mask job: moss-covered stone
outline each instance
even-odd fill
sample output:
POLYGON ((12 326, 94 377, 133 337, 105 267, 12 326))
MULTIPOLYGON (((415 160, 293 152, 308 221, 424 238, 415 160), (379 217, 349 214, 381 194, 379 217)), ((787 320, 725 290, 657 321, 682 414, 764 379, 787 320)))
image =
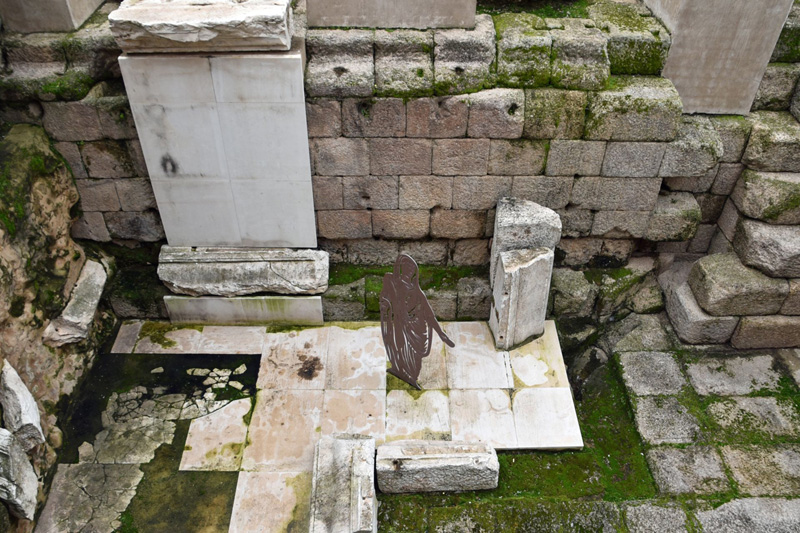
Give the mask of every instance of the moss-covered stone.
POLYGON ((527 138, 538 139, 579 139, 583 134, 587 100, 587 93, 580 91, 571 91, 548 88, 525 90, 525 122, 522 135, 527 138))
POLYGON ((789 112, 779 112, 761 111, 751 114, 753 125, 749 141, 741 161, 752 169, 771 172, 800 172, 800 124, 789 112))
POLYGON ((731 197, 741 213, 749 217, 758 219, 769 223, 791 225, 800 224, 800 174, 788 173, 770 173, 745 170, 737 184, 731 197))
POLYGON ((551 31, 552 43, 551 84, 556 87, 568 89, 591 90, 597 90, 604 87, 610 75, 610 65, 608 54, 606 36, 598 29, 585 27, 580 20, 565 19, 564 29, 551 31))
POLYGON ((787 20, 776 44, 771 60, 773 62, 800 62, 800 4, 795 2, 790 12, 787 20))
POLYGON ((510 87, 536 87, 548 85, 550 80, 550 64, 552 40, 544 20, 534 15, 505 13, 494 17, 494 21, 497 34, 497 77, 499 85, 510 87))
POLYGON ((702 217, 701 210, 693 194, 684 192, 673 192, 660 195, 644 238, 651 241, 686 241, 694 237, 702 217))
POLYGON ((40 100, 44 101, 61 100, 69 101, 80 100, 86 96, 96 81, 84 70, 77 68, 70 69, 65 72, 51 70, 46 66, 37 66, 23 72, 19 71, 8 74, 0 75, 0 98, 7 101, 19 101, 40 100))

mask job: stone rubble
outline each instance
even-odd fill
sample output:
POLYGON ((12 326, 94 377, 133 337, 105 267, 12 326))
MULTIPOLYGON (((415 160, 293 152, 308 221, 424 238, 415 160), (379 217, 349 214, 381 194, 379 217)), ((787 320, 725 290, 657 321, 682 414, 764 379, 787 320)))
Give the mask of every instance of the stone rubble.
POLYGON ((5 428, 12 432, 19 443, 26 452, 30 452, 33 448, 45 442, 41 424, 39 409, 35 399, 27 387, 9 361, 5 359, 0 374, 0 402, 2 409, 5 428))
POLYGON ((28 520, 33 520, 37 502, 38 488, 38 478, 24 449, 15 436, 6 429, 0 428, 0 499, 7 504, 11 513, 18 517, 28 520))
POLYGON ((85 263, 71 295, 70 299, 60 316, 48 324, 43 335, 44 343, 54 347, 59 347, 64 345, 83 341, 88 337, 90 327, 94 319, 97 309, 107 278, 106 269, 98 262, 90 260, 85 263))

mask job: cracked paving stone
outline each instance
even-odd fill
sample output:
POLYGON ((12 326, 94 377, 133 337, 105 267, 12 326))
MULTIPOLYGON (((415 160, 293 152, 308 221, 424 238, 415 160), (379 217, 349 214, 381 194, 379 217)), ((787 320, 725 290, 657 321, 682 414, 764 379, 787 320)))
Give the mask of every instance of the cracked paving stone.
POLYGON ((59 464, 46 505, 38 521, 36 529, 36 533, 68 533, 77 532, 112 533, 120 527, 119 517, 129 505, 143 476, 139 466, 135 464, 116 465, 94 464, 59 464))
POLYGON ((171 421, 148 417, 142 417, 125 422, 111 424, 96 436, 92 452, 85 455, 85 461, 106 464, 125 464, 148 463, 154 458, 156 449, 163 444, 171 444, 175 431, 175 424, 171 421))

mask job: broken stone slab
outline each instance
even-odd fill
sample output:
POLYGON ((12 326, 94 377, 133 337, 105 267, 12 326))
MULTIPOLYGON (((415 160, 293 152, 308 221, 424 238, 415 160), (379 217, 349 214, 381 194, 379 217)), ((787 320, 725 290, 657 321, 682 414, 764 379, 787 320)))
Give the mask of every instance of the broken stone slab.
POLYGON ((610 65, 607 47, 607 38, 603 32, 593 27, 588 27, 579 19, 564 19, 564 28, 551 31, 552 41, 552 59, 550 77, 551 85, 558 88, 584 90, 598 90, 604 87, 610 75, 610 65))
POLYGON ((512 250, 500 253, 495 270, 495 277, 493 285, 493 300, 490 312, 489 323, 498 349, 508 349, 543 333, 554 260, 554 250, 547 248, 535 248, 522 250, 512 250))
POLYGON ((385 493, 407 493, 453 491, 490 490, 497 488, 499 475, 499 464, 495 450, 487 443, 472 443, 445 441, 408 440, 382 445, 377 448, 376 475, 379 489, 385 493))
POLYGON ((345 531, 355 533, 377 532, 377 501, 375 489, 375 439, 360 435, 340 435, 332 437, 326 436, 318 440, 314 462, 311 503, 310 533, 336 533, 345 531))
POLYGON ((495 31, 492 19, 488 14, 476 15, 474 29, 450 29, 435 32, 435 50, 434 54, 435 88, 437 94, 461 94, 476 91, 493 86, 492 66, 496 60, 496 48, 495 31))
POLYGON ((0 428, 0 497, 8 506, 11 513, 18 517, 28 520, 33 520, 36 508, 38 489, 38 479, 31 463, 22 446, 13 434, 6 429, 0 428))
POLYGON ((708 313, 715 316, 748 315, 768 315, 778 313, 789 294, 789 282, 784 279, 771 278, 754 269, 744 266, 734 253, 705 256, 693 264, 689 275, 688 282, 699 305, 708 313))
POLYGON ((333 2, 329 0, 307 0, 308 23, 310 27, 356 27, 379 28, 470 28, 475 24, 476 0, 440 0, 434 3, 427 0, 375 0, 368 2, 357 0, 345 0, 333 2))
POLYGON ((800 172, 800 123, 788 112, 782 112, 761 111, 752 114, 753 125, 748 144, 741 161, 751 169, 755 170, 773 172, 800 172))
POLYGON ((305 84, 306 91, 310 97, 332 96, 337 97, 369 97, 373 95, 373 87, 375 83, 374 46, 374 32, 366 30, 309 30, 306 37, 306 49, 309 59, 306 67, 305 84))
POLYGON ((107 274, 102 264, 96 261, 88 260, 85 264, 71 294, 69 301, 59 317, 52 321, 47 327, 43 335, 43 341, 50 346, 57 347, 67 344, 79 342, 87 338, 107 279, 107 274))
POLYGON ((682 120, 682 103, 677 91, 672 83, 668 79, 633 76, 619 76, 613 88, 590 94, 587 111, 584 138, 590 140, 645 141, 672 141, 676 136, 682 120))
POLYGON ((378 30, 375 34, 375 82, 377 94, 398 97, 432 95, 434 79, 432 52, 433 48, 433 33, 429 31, 399 30, 390 31, 378 30))
POLYGON ((644 235, 645 240, 661 242, 668 241, 689 241, 696 233, 703 214, 694 195, 687 192, 670 192, 659 194, 655 207, 644 235))
POLYGON ((158 276, 172 292, 187 295, 238 296, 265 292, 281 294, 295 294, 309 295, 324 293, 328 285, 329 257, 327 252, 319 250, 224 248, 200 248, 163 246, 159 255, 158 276))
POLYGON ((120 7, 109 15, 111 29, 118 44, 126 52, 146 53, 171 52, 198 52, 287 50, 291 49, 292 27, 291 0, 208 0, 201 2, 190 0, 124 0, 120 7))
POLYGON ((793 225, 800 224, 800 173, 770 173, 745 170, 738 181, 732 193, 731 198, 738 208, 740 212, 747 216, 772 224, 793 225))
POLYGON ((525 13, 504 13, 494 17, 497 34, 497 64, 498 82, 504 86, 513 87, 533 87, 548 86, 550 79, 550 71, 552 40, 545 21, 536 15, 525 13))
POLYGON ((608 40, 608 53, 612 75, 659 75, 665 63, 671 42, 671 35, 642 4, 605 1, 588 6, 589 16, 606 35, 608 40))
POLYGON ((12 432, 26 452, 45 441, 41 425, 39 409, 33 396, 9 361, 5 359, 0 376, 0 405, 2 403, 3 419, 6 428, 12 432))
POLYGON ((493 283, 495 276, 495 267, 499 254, 505 251, 520 249, 547 248, 554 249, 560 240, 562 227, 559 215, 554 211, 531 201, 514 198, 501 198, 497 204, 491 253, 490 266, 490 279, 493 283))
POLYGON ((734 248, 744 264, 755 268, 772 277, 800 278, 800 226, 773 225, 753 220, 741 218, 737 225, 733 241, 734 248))
POLYGON ((703 176, 717 164, 724 151, 724 146, 720 137, 710 120, 705 117, 687 116, 683 118, 678 130, 676 139, 667 145, 659 172, 660 177, 683 177, 703 176))
POLYGON ((771 348, 789 348, 800 347, 800 316, 770 315, 772 316, 743 317, 731 341, 732 345, 738 349, 771 348))
POLYGON ((667 314, 679 338, 683 341, 690 344, 724 344, 731 338, 739 321, 739 317, 717 317, 707 314, 698 304, 688 283, 688 278, 690 265, 678 263, 660 275, 658 279, 665 294, 667 314))

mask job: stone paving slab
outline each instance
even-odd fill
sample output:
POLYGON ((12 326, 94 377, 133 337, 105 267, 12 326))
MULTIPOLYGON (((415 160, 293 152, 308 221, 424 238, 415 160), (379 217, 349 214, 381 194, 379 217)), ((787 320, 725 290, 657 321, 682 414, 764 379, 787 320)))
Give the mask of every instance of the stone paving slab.
POLYGON ((329 334, 333 328, 318 328, 278 334, 270 334, 264 344, 256 388, 263 389, 308 389, 321 390, 325 388, 329 334))
POLYGON ((515 391, 512 401, 517 439, 516 448, 523 449, 581 449, 584 445, 574 406, 571 390, 567 388, 527 388, 515 391))
POLYGON ((554 321, 545 321, 545 333, 540 337, 509 352, 511 368, 513 373, 515 387, 569 387, 568 377, 562 354, 556 326, 554 321))
POLYGON ((699 434, 700 430, 698 422, 675 397, 640 397, 635 404, 635 418, 637 427, 643 439, 651 444, 663 444, 667 443, 676 444, 694 442, 699 434))
POLYGON ((741 493, 753 496, 778 495, 794 495, 800 492, 800 445, 775 445, 773 446, 763 446, 741 447, 727 446, 722 448, 722 453, 725 461, 731 471, 733 478, 737 483, 741 493))
POLYGON ((266 328, 262 326, 204 326, 197 347, 198 353, 205 354, 261 354, 266 337, 266 328))
POLYGON ((402 390, 388 391, 386 398, 386 441, 415 439, 424 440, 446 440, 451 438, 450 411, 449 399, 445 392, 437 390, 425 391, 418 395, 402 390))
POLYGON ((686 526, 686 514, 682 509, 675 507, 665 507, 647 503, 639 505, 630 505, 626 507, 626 522, 629 533, 683 533, 687 531, 686 526))
POLYGON ((697 447, 679 448, 662 447, 650 449, 647 453, 647 459, 658 487, 662 493, 671 494, 709 494, 726 491, 730 488, 728 480, 724 470, 723 463, 718 454, 713 448, 705 446, 695 446, 697 447))
POLYGON ((511 407, 511 400, 508 389, 471 389, 469 390, 450 390, 450 413, 452 432, 452 440, 466 442, 486 442, 498 449, 512 449, 517 447, 517 439, 515 422, 511 407))
POLYGON ((179 470, 238 471, 241 464, 243 451, 248 430, 245 417, 251 411, 252 401, 249 397, 231 402, 221 409, 202 417, 196 418, 191 421, 179 470))
POLYGON ((505 351, 499 351, 495 349, 492 335, 487 325, 481 322, 464 322, 462 323, 448 323, 443 326, 445 332, 455 344, 455 347, 446 347, 448 385, 450 389, 491 389, 512 388, 514 384, 509 353, 505 351))
POLYGON ((780 375, 772 369, 773 359, 769 354, 749 357, 709 358, 687 365, 687 372, 694 389, 701 395, 720 395, 733 396, 745 395, 763 389, 773 389, 777 388, 780 375))
POLYGON ((639 396, 654 395, 677 394, 687 383, 673 355, 668 353, 658 352, 627 352, 619 356, 623 371, 623 377, 627 387, 632 393, 639 396))
POLYGON ((794 406, 789 402, 780 402, 774 397, 732 397, 709 405, 707 410, 717 424, 726 429, 751 431, 772 436, 797 436, 800 432, 800 418, 794 406))
POLYGON ((323 403, 323 392, 312 390, 263 390, 258 392, 256 403, 251 419, 242 461, 242 469, 250 471, 295 472, 310 472, 313 465, 314 445, 319 437, 323 403))
POLYGON ((355 330, 343 329, 335 326, 330 328, 328 347, 326 389, 349 390, 358 389, 367 390, 386 389, 386 357, 379 327, 367 327, 355 330))
POLYGON ((149 337, 140 337, 135 347, 134 352, 144 354, 154 353, 159 354, 191 354, 198 353, 198 346, 201 336, 201 332, 196 329, 190 328, 184 328, 166 332, 165 337, 171 342, 169 346, 155 342, 149 337))
POLYGON ((134 321, 132 322, 126 322, 121 325, 114 343, 111 349, 111 353, 132 353, 139 338, 139 336, 143 323, 142 321, 134 321))
POLYGON ((707 510, 698 512, 696 516, 705 533, 796 533, 800 520, 800 499, 790 500, 775 498, 746 498, 732 501, 724 504, 715 509, 707 510))
POLYGON ((321 434, 333 436, 339 434, 357 434, 366 435, 374 438, 379 445, 385 438, 386 395, 384 390, 326 390, 321 421, 321 434))
POLYGON ((311 489, 311 472, 240 472, 238 479, 233 507, 229 533, 282 533, 290 531, 308 531, 310 511, 311 489))

